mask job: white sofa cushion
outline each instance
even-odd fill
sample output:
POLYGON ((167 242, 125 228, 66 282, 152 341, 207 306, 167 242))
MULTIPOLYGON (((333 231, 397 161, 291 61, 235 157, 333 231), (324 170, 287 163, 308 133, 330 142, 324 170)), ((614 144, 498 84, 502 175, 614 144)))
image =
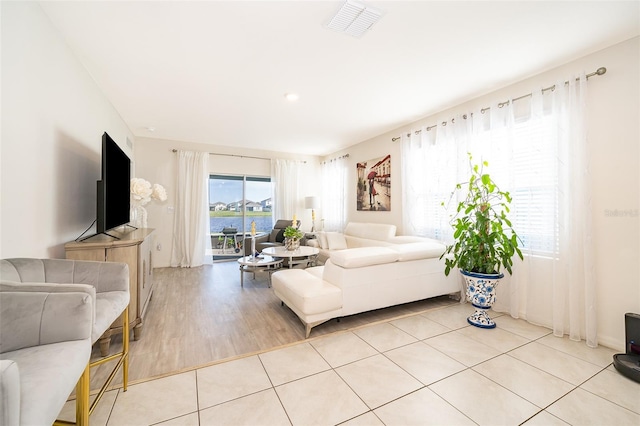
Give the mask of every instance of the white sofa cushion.
POLYGON ((404 244, 400 244, 389 247, 400 255, 398 261, 407 261, 428 258, 439 258, 444 252, 446 247, 442 244, 437 242, 417 242, 404 244))
POLYGON ((309 273, 305 270, 291 269, 284 269, 273 274, 272 279, 274 290, 293 305, 305 315, 312 315, 336 310, 342 306, 342 291, 337 287, 326 282, 317 276, 309 273))
POLYGON ((370 239, 386 241, 395 236, 396 232, 396 226, 388 224, 371 223, 349 222, 344 230, 344 234, 354 237, 365 239, 370 239))
POLYGON ((324 249, 328 249, 329 248, 327 240, 326 232, 323 231, 318 233, 318 237, 320 248, 324 249))
POLYGON ((316 266, 314 267, 310 267, 305 269, 306 272, 315 276, 321 279, 322 279, 324 268, 321 266, 316 266))
POLYGON ((347 243, 345 237, 342 233, 334 232, 326 232, 326 236, 329 250, 343 250, 348 248, 347 243))
POLYGON ((435 242, 439 242, 436 240, 423 237, 406 235, 402 235, 400 236, 395 236, 389 239, 388 242, 395 244, 404 244, 416 242, 428 242, 426 241, 435 242))
POLYGON ((334 264, 348 269, 394 262, 399 259, 399 253, 390 248, 384 247, 363 247, 331 252, 330 259, 334 264))

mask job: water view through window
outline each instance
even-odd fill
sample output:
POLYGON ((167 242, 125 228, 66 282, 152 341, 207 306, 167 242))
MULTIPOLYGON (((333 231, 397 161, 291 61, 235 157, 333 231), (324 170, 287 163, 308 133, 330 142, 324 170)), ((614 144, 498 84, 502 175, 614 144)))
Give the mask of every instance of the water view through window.
POLYGON ((249 235, 251 228, 251 223, 255 221, 257 233, 267 233, 272 229, 271 186, 270 178, 239 176, 230 176, 210 175, 209 190, 210 231, 213 237, 213 248, 216 249, 215 238, 217 234, 221 243, 224 238, 221 231, 226 228, 235 228, 237 231, 239 243, 244 235, 249 235))

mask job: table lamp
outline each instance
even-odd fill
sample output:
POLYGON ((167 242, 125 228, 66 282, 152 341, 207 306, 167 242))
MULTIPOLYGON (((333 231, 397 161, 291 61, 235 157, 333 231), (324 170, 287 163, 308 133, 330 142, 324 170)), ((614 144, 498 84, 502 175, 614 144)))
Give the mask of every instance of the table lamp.
POLYGON ((307 196, 309 197, 305 197, 305 208, 307 209, 311 209, 312 211, 312 225, 311 232, 315 232, 315 210, 318 206, 318 202, 317 197, 313 196, 307 196))

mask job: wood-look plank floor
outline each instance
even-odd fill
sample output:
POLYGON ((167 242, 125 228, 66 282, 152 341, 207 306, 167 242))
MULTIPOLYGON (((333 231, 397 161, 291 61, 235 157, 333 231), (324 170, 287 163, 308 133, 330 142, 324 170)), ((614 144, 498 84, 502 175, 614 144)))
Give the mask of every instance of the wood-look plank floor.
MULTIPOLYGON (((296 315, 286 306, 282 306, 272 289, 268 287, 268 275, 259 271, 254 278, 249 272, 244 275, 244 287, 240 287, 240 278, 238 266, 234 260, 193 268, 159 268, 154 270, 154 291, 144 319, 142 335, 138 341, 130 340, 129 382, 133 383, 147 379, 203 366, 224 359, 265 350, 304 340, 304 327, 296 315)), ((444 296, 436 298, 345 317, 339 321, 333 320, 312 329, 311 337, 319 336, 450 304, 456 302, 444 296)), ((113 367, 108 363, 91 370, 91 390, 99 389, 113 367)), ((121 349, 122 342, 120 334, 112 337, 111 352, 121 349)), ((121 385, 122 374, 118 373, 110 386, 121 385)), ((93 360, 100 356, 97 344, 92 353, 93 360)))

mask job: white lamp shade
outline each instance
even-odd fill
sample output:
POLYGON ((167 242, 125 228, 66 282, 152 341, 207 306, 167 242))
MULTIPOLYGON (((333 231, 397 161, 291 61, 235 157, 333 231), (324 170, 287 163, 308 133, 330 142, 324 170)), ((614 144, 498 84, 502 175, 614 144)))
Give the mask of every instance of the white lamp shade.
POLYGON ((308 196, 310 197, 305 197, 305 208, 308 209, 314 209, 318 208, 318 202, 317 197, 313 196, 308 196))

